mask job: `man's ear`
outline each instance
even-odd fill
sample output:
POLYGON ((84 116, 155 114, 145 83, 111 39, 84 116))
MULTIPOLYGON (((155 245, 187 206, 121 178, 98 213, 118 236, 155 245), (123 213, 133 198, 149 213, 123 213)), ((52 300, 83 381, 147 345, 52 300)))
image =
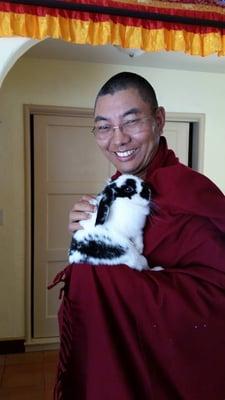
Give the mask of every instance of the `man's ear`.
POLYGON ((165 110, 164 108, 160 106, 160 108, 159 106, 155 112, 155 118, 158 131, 158 133, 160 136, 163 132, 163 130, 165 123, 165 110))

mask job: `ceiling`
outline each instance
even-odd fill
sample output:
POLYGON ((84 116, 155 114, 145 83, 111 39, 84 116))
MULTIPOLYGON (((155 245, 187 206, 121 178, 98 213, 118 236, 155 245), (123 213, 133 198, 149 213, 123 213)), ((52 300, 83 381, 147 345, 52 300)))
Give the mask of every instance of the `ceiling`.
POLYGON ((25 57, 29 57, 40 58, 68 60, 94 63, 115 64, 133 66, 174 69, 188 70, 206 72, 221 73, 225 73, 225 57, 210 56, 206 57, 194 56, 190 56, 183 53, 171 52, 142 53, 141 55, 131 57, 129 54, 111 45, 102 46, 77 45, 59 40, 50 39, 46 39, 33 47, 26 53, 25 57))

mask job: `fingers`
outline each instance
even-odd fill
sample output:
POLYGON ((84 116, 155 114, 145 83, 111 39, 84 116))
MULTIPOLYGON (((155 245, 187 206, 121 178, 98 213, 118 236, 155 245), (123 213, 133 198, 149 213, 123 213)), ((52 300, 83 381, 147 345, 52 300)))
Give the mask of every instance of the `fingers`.
POLYGON ((68 229, 71 234, 72 234, 76 231, 83 228, 81 226, 78 222, 73 221, 68 224, 68 229))
POLYGON ((91 217, 90 213, 92 213, 96 211, 96 206, 90 203, 90 201, 94 199, 96 197, 88 195, 84 195, 73 207, 70 213, 69 214, 69 223, 68 228, 71 233, 77 230, 82 229, 82 227, 79 222, 82 220, 86 220, 90 218, 91 217))

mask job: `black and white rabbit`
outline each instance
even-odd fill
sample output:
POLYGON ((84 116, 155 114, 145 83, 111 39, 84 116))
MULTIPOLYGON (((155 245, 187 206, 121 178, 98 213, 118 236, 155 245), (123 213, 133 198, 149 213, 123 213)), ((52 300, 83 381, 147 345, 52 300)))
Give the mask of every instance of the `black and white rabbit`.
POLYGON ((91 215, 91 219, 80 221, 80 223, 84 229, 76 231, 73 235, 69 252, 69 263, 80 263, 84 262, 96 265, 102 264, 111 265, 125 264, 134 269, 141 270, 149 268, 146 258, 142 255, 143 249, 143 231, 147 216, 150 212, 150 208, 151 192, 149 186, 141 179, 133 175, 125 174, 109 182, 92 203, 97 205, 97 211, 91 215))

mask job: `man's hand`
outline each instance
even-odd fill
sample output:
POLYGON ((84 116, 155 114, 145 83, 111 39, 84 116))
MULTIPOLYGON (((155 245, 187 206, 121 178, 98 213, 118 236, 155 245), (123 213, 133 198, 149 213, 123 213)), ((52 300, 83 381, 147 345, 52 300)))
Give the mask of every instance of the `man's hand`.
POLYGON ((71 233, 72 233, 77 230, 82 229, 83 229, 79 222, 82 220, 86 220, 90 218, 91 217, 90 213, 92 213, 96 211, 96 206, 90 203, 90 200, 92 200, 96 197, 88 195, 85 195, 81 197, 81 199, 76 203, 75 203, 71 210, 69 214, 69 223, 68 228, 71 233))

